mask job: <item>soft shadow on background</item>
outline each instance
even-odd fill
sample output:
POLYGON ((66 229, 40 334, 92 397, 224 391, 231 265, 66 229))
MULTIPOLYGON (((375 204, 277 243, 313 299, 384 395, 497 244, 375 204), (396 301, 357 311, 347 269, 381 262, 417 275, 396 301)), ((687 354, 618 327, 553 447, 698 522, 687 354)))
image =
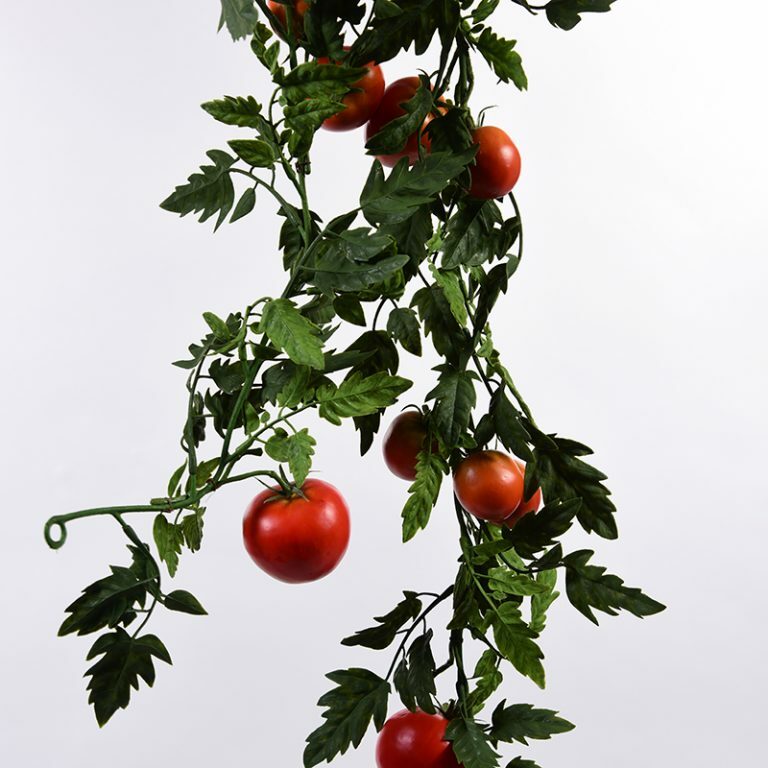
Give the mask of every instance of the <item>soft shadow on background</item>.
MULTIPOLYGON (((393 605, 402 588, 439 589, 452 580, 457 552, 455 522, 447 496, 428 531, 402 547, 398 518, 406 486, 387 472, 376 450, 360 461, 353 429, 317 426, 319 476, 343 488, 353 513, 353 544, 343 565, 322 583, 296 588, 271 581, 253 566, 242 548, 239 519, 256 487, 229 487, 210 500, 203 552, 184 558, 176 582, 201 597, 210 617, 160 616, 155 627, 175 661, 101 732, 87 706, 83 678, 88 639, 54 637, 65 607, 85 585, 125 559, 122 536, 108 521, 74 523, 64 549, 48 551, 41 536, 46 516, 89 505, 141 502, 161 492, 178 459, 177 440, 184 416, 183 373, 168 365, 204 332, 203 310, 224 314, 282 286, 275 211, 265 199, 255 215, 219 231, 163 212, 156 205, 204 159, 204 151, 241 134, 213 122, 196 105, 224 94, 265 96, 265 80, 246 47, 216 34, 217 2, 60 2, 42 0, 0 8, 0 147, 0 315, 3 329, 2 426, 3 507, 0 552, 3 652, 0 656, 0 753, 8 765, 124 768, 139 764, 299 766, 304 737, 320 720, 314 702, 326 688, 325 671, 355 664, 386 670, 389 654, 342 648, 337 641, 393 605)), ((487 119, 506 128, 523 153, 523 175, 517 190, 526 226, 526 259, 495 314, 495 338, 542 426, 590 444, 615 493, 622 537, 616 544, 573 534, 566 541, 598 550, 596 560, 669 605, 669 612, 645 621, 605 617, 599 631, 561 599, 543 638, 549 684, 545 693, 510 673, 502 695, 560 710, 578 729, 524 751, 549 768, 757 765, 764 750, 764 583, 766 382, 766 202, 764 6, 697 0, 621 2, 566 35, 512 6, 500 14, 507 37, 517 37, 531 83, 526 95, 499 85, 480 66, 474 106, 497 105, 487 119)), ((320 136, 310 191, 324 217, 351 206, 369 166, 361 132, 320 136)), ((430 389, 430 359, 405 358, 404 373, 417 381, 410 402, 430 389)), ((371 739, 337 762, 340 768, 366 768, 374 763, 371 739)), ((385 66, 389 81, 415 71, 411 56, 385 66)))

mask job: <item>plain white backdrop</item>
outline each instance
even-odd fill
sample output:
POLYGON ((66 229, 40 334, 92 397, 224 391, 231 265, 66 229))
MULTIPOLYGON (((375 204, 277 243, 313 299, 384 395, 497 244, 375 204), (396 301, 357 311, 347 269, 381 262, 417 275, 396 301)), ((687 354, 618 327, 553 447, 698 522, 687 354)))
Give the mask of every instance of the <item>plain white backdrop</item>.
MULTIPOLYGON (((343 565, 325 581, 299 588, 273 582, 252 565, 242 548, 239 520, 256 487, 229 487, 211 499, 203 551, 184 558, 175 583, 198 594, 211 616, 159 615, 154 625, 175 660, 100 732, 87 705, 82 676, 89 638, 55 638, 63 609, 84 586, 127 557, 121 535, 107 520, 73 523, 64 549, 49 552, 41 536, 46 516, 106 503, 140 503, 161 492, 178 459, 177 440, 183 420, 183 372, 168 365, 204 332, 203 310, 225 314, 282 287, 275 208, 265 197, 253 216, 220 230, 162 212, 156 204, 202 162, 206 150, 242 134, 215 123, 196 106, 224 94, 265 96, 265 79, 246 47, 215 33, 219 4, 211 0, 39 2, 0 7, 0 214, 2 365, 2 438, 0 760, 5 765, 80 768, 144 765, 300 767, 303 739, 320 721, 315 701, 327 687, 324 672, 356 664, 385 672, 390 654, 342 648, 337 641, 393 605, 404 588, 439 590, 452 579, 458 548, 448 497, 428 531, 402 547, 398 518, 406 487, 385 470, 377 446, 361 462, 351 427, 316 426, 318 475, 342 487, 353 511, 353 542, 343 565)), ((525 95, 500 85, 479 65, 475 106, 497 105, 487 119, 506 128, 521 148, 525 164, 518 190, 526 228, 526 259, 495 315, 496 340, 543 427, 592 444, 619 506, 620 541, 611 543, 573 533, 566 546, 596 548, 596 560, 670 606, 666 613, 648 620, 605 617, 597 629, 560 599, 543 638, 549 685, 544 693, 510 673, 502 695, 556 709, 579 726, 574 732, 518 751, 548 767, 764 766, 765 668, 766 406, 766 138, 764 33, 768 12, 761 2, 620 0, 610 14, 593 16, 567 34, 509 4, 495 18, 506 35, 517 38, 532 85, 525 95)), ((310 192, 322 216, 351 207, 369 166, 360 132, 319 136, 310 192)), ((411 400, 419 400, 430 385, 429 359, 405 358, 403 371, 417 381, 411 400)), ((340 768, 373 766, 373 738, 338 761, 340 768)), ((405 56, 384 68, 389 80, 414 72, 413 57, 405 56)))

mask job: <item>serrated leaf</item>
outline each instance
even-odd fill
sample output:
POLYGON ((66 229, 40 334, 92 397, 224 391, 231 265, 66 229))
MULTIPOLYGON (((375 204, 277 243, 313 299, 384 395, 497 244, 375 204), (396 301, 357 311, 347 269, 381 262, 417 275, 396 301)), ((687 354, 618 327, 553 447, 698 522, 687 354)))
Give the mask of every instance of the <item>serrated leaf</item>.
POLYGON ((502 82, 506 83, 512 81, 518 89, 523 90, 527 89, 528 83, 522 64, 522 60, 520 56, 514 49, 516 41, 502 38, 495 34, 490 28, 486 27, 474 42, 476 47, 502 82))
POLYGON ((557 716, 555 711, 544 709, 537 709, 528 704, 518 704, 506 706, 506 702, 502 701, 493 712, 490 738, 494 741, 501 741, 511 743, 516 741, 528 746, 528 739, 547 740, 553 735, 565 733, 573 730, 575 726, 566 720, 557 716))
POLYGON ((304 17, 304 28, 309 52, 316 57, 327 56, 332 60, 337 60, 343 57, 344 53, 343 38, 343 30, 346 23, 356 26, 363 18, 365 14, 365 6, 358 0, 325 0, 321 3, 312 3, 304 17))
POLYGON ((322 340, 318 337, 316 327, 301 314, 293 302, 288 299, 272 299, 264 304, 259 328, 260 332, 265 333, 274 345, 285 352, 292 361, 298 364, 321 370, 323 369, 324 361, 322 340))
POLYGON ((286 126, 292 131, 288 141, 288 149, 294 157, 298 157, 310 151, 314 135, 321 126, 325 120, 335 115, 345 107, 342 101, 324 97, 309 98, 294 105, 290 105, 284 108, 286 126))
POLYGON ((219 31, 226 25, 227 29, 232 37, 236 41, 251 34, 258 18, 257 10, 252 0, 221 0, 221 15, 219 25, 219 31))
POLYGON ((173 193, 160 204, 162 209, 184 216, 190 213, 200 213, 199 219, 201 223, 218 214, 214 229, 218 229, 226 218, 234 202, 234 188, 228 171, 236 159, 221 150, 211 150, 206 153, 215 165, 202 165, 200 171, 192 174, 186 184, 178 186, 173 193))
POLYGON ((472 714, 476 714, 481 711, 485 703, 496 691, 503 681, 503 676, 498 667, 499 659, 495 651, 488 649, 483 653, 478 661, 473 674, 475 685, 468 698, 468 705, 472 714))
POLYGON ((186 546, 193 552, 200 550, 203 534, 204 519, 203 518, 204 511, 202 508, 186 515, 182 518, 179 524, 181 528, 186 546))
POLYGON ((175 590, 166 595, 163 603, 166 608, 170 610, 195 615, 207 615, 207 611, 203 607, 194 595, 185 590, 175 590))
POLYGON ((179 525, 169 522, 165 515, 161 513, 155 517, 153 528, 153 535, 160 559, 165 562, 170 576, 173 577, 177 571, 179 558, 184 538, 183 530, 179 525))
POLYGON ((449 723, 445 733, 445 739, 452 742, 452 747, 457 761, 464 768, 497 768, 499 756, 493 748, 483 728, 476 721, 457 718, 449 723))
POLYGON ((357 373, 353 374, 337 387, 330 383, 317 388, 316 398, 319 408, 319 415, 334 424, 339 425, 342 419, 366 415, 394 404, 399 396, 411 386, 412 382, 399 376, 393 376, 382 371, 371 376, 365 377, 357 373))
POLYGON ((436 710, 433 699, 436 694, 435 674, 436 668, 435 662, 431 649, 432 631, 431 629, 413 642, 407 654, 403 659, 397 669, 393 679, 397 691, 404 705, 411 711, 420 710, 429 714, 434 714, 436 710))
POLYGON ((546 622, 546 612, 554 601, 558 598, 560 593, 555 590, 557 579, 557 571, 554 569, 541 571, 537 574, 536 581, 547 589, 539 594, 534 595, 531 600, 531 614, 530 629, 540 635, 545 628, 546 622))
POLYGON ((507 764, 506 768, 541 768, 538 764, 533 761, 525 759, 521 757, 517 757, 507 764))
POLYGON ((611 10, 611 5, 617 0, 550 0, 546 6, 546 15, 551 24, 564 30, 572 30, 581 20, 580 14, 590 12, 607 12, 611 10))
POLYGON ((382 616, 374 618, 378 625, 357 632, 353 635, 342 640, 342 645, 349 646, 360 646, 381 651, 392 643, 398 632, 409 620, 415 620, 422 611, 422 603, 414 592, 404 592, 404 599, 390 612, 382 616))
POLYGON ((228 144, 238 157, 251 167, 270 168, 274 166, 275 160, 275 156, 272 147, 268 142, 258 139, 242 139, 238 140, 230 140, 228 144))
POLYGON ((440 270, 431 263, 429 268, 436 284, 440 286, 448 302, 451 312, 459 325, 462 326, 466 325, 468 317, 464 294, 461 285, 461 277, 457 272, 453 271, 440 270))
POLYGON ((542 689, 545 685, 545 674, 541 661, 543 657, 542 651, 534 641, 536 635, 523 620, 518 607, 513 602, 506 602, 499 606, 492 618, 492 623, 494 635, 498 649, 513 665, 521 674, 528 677, 542 689))
POLYGON ((437 502, 443 477, 448 471, 447 463, 437 454, 431 452, 428 447, 419 452, 416 465, 416 476, 408 491, 408 498, 402 511, 403 525, 403 541, 406 542, 413 538, 420 529, 426 528, 433 508, 437 502))
POLYGON ((419 323, 414 311, 408 308, 397 307, 389 314, 387 325, 387 332, 407 351, 417 356, 422 355, 422 349, 420 327, 419 323))
POLYGON ((468 340, 466 335, 453 316, 447 299, 442 289, 437 284, 417 290, 411 302, 417 309, 423 325, 425 334, 431 338, 436 352, 456 366, 462 353, 467 347, 468 340))
POLYGON ((258 130, 264 126, 264 119, 261 113, 262 107, 252 96, 242 97, 226 96, 222 99, 214 100, 206 102, 201 105, 204 110, 218 121, 227 125, 250 128, 258 130))
POLYGON ((509 595, 526 596, 539 595, 548 591, 547 586, 524 574, 520 574, 506 567, 495 567, 488 570, 489 584, 491 591, 509 595))
POLYGON ((279 462, 287 462, 291 473, 297 486, 301 487, 306 479, 311 467, 316 441, 310 434, 307 427, 295 433, 289 434, 282 430, 277 431, 266 443, 265 450, 270 457, 279 462))
POLYGON ((446 363, 436 368, 440 373, 437 386, 427 394, 426 401, 435 400, 431 421, 440 437, 449 449, 457 446, 468 427, 471 414, 476 402, 476 393, 474 383, 477 377, 473 372, 454 368, 446 363))
POLYGON ((567 501, 555 501, 548 503, 535 514, 526 515, 516 522, 513 528, 504 534, 507 540, 524 558, 533 557, 536 553, 553 545, 557 539, 571 528, 573 521, 581 506, 581 499, 571 499, 567 501))
POLYGON ((312 768, 325 760, 329 762, 337 755, 344 754, 350 746, 358 747, 371 723, 380 731, 386 718, 388 698, 391 690, 389 683, 366 669, 353 668, 332 672, 325 676, 337 686, 319 699, 318 705, 326 710, 322 715, 325 722, 308 737, 303 759, 305 768, 312 768))
POLYGON ((363 67, 352 67, 338 64, 320 63, 312 61, 300 64, 278 80, 284 98, 289 105, 297 105, 309 99, 325 99, 340 101, 357 81, 367 73, 367 69, 363 67))
POLYGON ((140 677, 151 688, 155 679, 154 657, 171 665, 171 657, 162 642, 155 635, 146 635, 134 638, 121 628, 117 628, 113 632, 100 636, 91 648, 87 657, 88 661, 99 656, 103 657, 87 670, 86 675, 91 677, 87 687, 89 694, 89 703, 93 705, 98 724, 103 727, 118 709, 127 707, 129 703, 131 688, 138 690, 140 677))
POLYGON ((594 623, 599 624, 591 608, 616 616, 620 610, 625 610, 639 618, 656 614, 665 610, 665 606, 642 593, 638 588, 627 587, 619 577, 606 573, 604 567, 588 564, 594 552, 587 550, 581 550, 564 557, 566 568, 566 591, 569 601, 584 615, 594 623))
POLYGON ((482 0, 472 13, 472 19, 475 24, 485 21, 497 8, 500 0, 482 0))

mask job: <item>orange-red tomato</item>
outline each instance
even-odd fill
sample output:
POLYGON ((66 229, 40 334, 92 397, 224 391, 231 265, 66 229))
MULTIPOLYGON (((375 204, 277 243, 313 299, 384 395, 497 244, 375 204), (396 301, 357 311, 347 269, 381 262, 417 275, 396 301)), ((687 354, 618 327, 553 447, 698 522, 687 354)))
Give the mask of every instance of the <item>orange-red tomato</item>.
POLYGON ((443 738, 449 721, 440 714, 430 715, 421 711, 411 712, 404 709, 387 720, 379 735, 376 748, 376 757, 378 768, 460 768, 450 743, 443 738))
POLYGON ((416 466, 418 454, 423 448, 427 435, 427 431, 423 416, 419 411, 409 410, 397 416, 391 424, 384 437, 382 447, 385 462, 388 468, 397 476, 406 480, 414 480, 416 476, 416 466))
POLYGON ((479 519, 500 525, 517 510, 523 498, 523 490, 524 482, 523 473, 515 460, 508 455, 498 451, 486 450, 470 454, 459 464, 454 475, 454 489, 456 496, 464 509, 479 519))
POLYGON ((492 126, 484 126, 474 130, 472 134, 473 140, 478 147, 474 165, 470 166, 471 178, 470 195, 480 199, 492 199, 502 197, 511 191, 519 179, 521 168, 521 158, 517 148, 510 138, 502 129, 492 126))
POLYGON ((304 38, 304 17, 309 7, 309 3, 304 0, 292 0, 292 11, 289 31, 289 22, 287 16, 286 4, 280 3, 273 0, 269 0, 267 4, 270 11, 275 17, 277 23, 273 23, 273 27, 278 35, 284 40, 288 40, 288 32, 295 40, 300 40, 304 38))
POLYGON ((331 572, 339 563, 346 551, 350 535, 350 521, 348 507, 340 494, 332 485, 316 479, 308 479, 301 488, 301 495, 286 496, 278 489, 266 489, 253 499, 246 512, 243 521, 243 536, 246 549, 256 564, 274 578, 291 583, 303 583, 317 580, 331 572))
MULTIPOLYGON (((366 141, 380 131, 383 126, 406 113, 401 104, 408 101, 414 96, 420 85, 420 79, 416 76, 411 76, 394 81, 386 88, 379 105, 366 127, 366 141)), ((407 157, 412 165, 418 160, 419 152, 417 131, 409 137, 405 146, 399 153, 378 156, 379 162, 388 167, 394 167, 401 158, 407 157)), ((421 145, 428 151, 430 146, 428 134, 422 133, 421 145)), ((428 114, 422 125, 422 132, 433 118, 433 114, 428 114)))
MULTIPOLYGON (((541 488, 537 488, 528 500, 523 499, 513 514, 505 520, 505 525, 511 528, 525 515, 533 512, 537 512, 541 505, 542 501, 542 493, 541 488)), ((523 475, 525 479, 525 464, 521 461, 514 459, 518 465, 523 475)))
MULTIPOLYGON (((385 89, 385 82, 381 68, 374 62, 370 62, 366 65, 367 73, 352 85, 353 90, 343 98, 343 102, 346 106, 344 110, 325 120, 322 127, 332 131, 345 131, 352 130, 361 126, 367 122, 375 112, 381 102, 385 89)), ((317 60, 321 64, 327 64, 331 61, 325 56, 317 60)))

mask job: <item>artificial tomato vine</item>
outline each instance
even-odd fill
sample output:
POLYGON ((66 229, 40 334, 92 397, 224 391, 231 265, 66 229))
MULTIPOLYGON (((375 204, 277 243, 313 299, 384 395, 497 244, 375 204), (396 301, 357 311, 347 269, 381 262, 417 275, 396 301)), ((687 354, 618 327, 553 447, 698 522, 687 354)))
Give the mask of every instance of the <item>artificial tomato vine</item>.
MULTIPOLYGON (((523 258, 521 211, 512 193, 522 165, 509 128, 478 125, 470 106, 476 62, 484 60, 501 82, 528 87, 516 43, 498 34, 490 22, 501 0, 286 0, 222 0, 222 23, 236 40, 245 38, 275 87, 266 105, 249 96, 226 96, 202 105, 219 123, 249 130, 250 138, 233 138, 161 204, 165 210, 221 225, 249 216, 259 197, 283 218, 278 245, 288 279, 280 297, 263 297, 225 319, 205 312, 208 333, 175 365, 187 371, 187 416, 180 436, 184 460, 172 475, 165 493, 146 504, 88 509, 50 518, 44 529, 50 547, 62 547, 72 520, 110 515, 127 535, 130 562, 90 585, 67 609, 60 635, 101 633, 88 653, 89 698, 100 726, 129 704, 131 688, 155 682, 155 660, 172 661, 160 638, 144 631, 156 607, 203 615, 202 604, 185 589, 166 590, 163 571, 174 578, 182 552, 201 548, 208 497, 222 485, 243 481, 261 485, 243 520, 244 547, 264 572, 290 583, 321 578, 336 566, 348 546, 349 512, 339 489, 310 478, 315 441, 308 429, 295 427, 293 417, 307 410, 336 425, 351 419, 359 434, 361 454, 369 451, 387 413, 412 384, 398 373, 400 352, 419 356, 427 339, 442 359, 425 403, 394 418, 383 441, 384 460, 395 475, 410 482, 401 518, 404 542, 427 526, 445 477, 452 476, 461 555, 455 581, 436 592, 405 591, 400 603, 342 644, 381 650, 397 645, 385 676, 360 667, 329 673, 333 688, 320 699, 324 722, 307 738, 303 765, 310 768, 358 746, 371 724, 379 731, 378 768, 493 768, 499 765, 501 745, 549 737, 574 727, 551 710, 502 701, 484 718, 486 703, 502 685, 504 661, 543 688, 545 681, 539 638, 562 572, 568 601, 596 624, 595 610, 613 615, 623 609, 641 618, 664 610, 662 605, 591 562, 592 550, 565 552, 561 539, 575 522, 606 540, 618 537, 614 507, 602 473, 584 461, 590 448, 540 428, 496 350, 488 319, 523 258), (351 130, 366 123, 367 152, 375 158, 355 209, 324 222, 311 208, 306 187, 314 136, 319 129, 351 130), (439 49, 439 66, 385 86, 381 65, 411 47, 420 56, 434 43, 439 49), (450 600, 453 608, 445 639, 432 627, 433 611, 450 600), (361 327, 358 339, 341 350, 333 344, 340 324, 361 327), (438 701, 436 678, 455 674, 455 698, 438 701), (485 649, 474 669, 465 667, 464 644, 472 639, 485 649), (152 515, 152 545, 127 521, 152 515), (406 710, 386 719, 393 689, 406 710)), ((551 0, 540 5, 510 0, 534 15, 542 10, 553 25, 571 30, 586 12, 608 12, 614 0, 551 0)), ((515 757, 506 768, 536 768, 532 761, 515 757)))

